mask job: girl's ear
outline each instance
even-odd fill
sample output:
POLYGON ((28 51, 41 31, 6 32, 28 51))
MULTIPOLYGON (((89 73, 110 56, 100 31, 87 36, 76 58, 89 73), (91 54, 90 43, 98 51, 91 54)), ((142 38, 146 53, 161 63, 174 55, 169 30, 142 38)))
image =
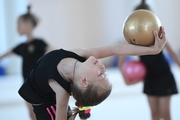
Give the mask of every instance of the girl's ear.
POLYGON ((89 84, 85 77, 82 77, 80 80, 80 85, 85 88, 87 88, 89 84))

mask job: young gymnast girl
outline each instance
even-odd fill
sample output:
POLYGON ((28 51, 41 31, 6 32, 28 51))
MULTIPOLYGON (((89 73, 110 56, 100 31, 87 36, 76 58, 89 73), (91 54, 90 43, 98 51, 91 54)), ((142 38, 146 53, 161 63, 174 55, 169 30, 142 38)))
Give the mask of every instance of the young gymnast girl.
POLYGON ((98 59, 116 55, 136 55, 155 54, 159 53, 165 44, 166 41, 165 34, 163 27, 161 27, 162 38, 159 38, 157 32, 154 32, 155 39, 155 43, 152 47, 147 47, 137 46, 129 44, 118 44, 86 49, 77 49, 66 51, 68 50, 61 49, 52 51, 40 58, 32 68, 25 82, 19 90, 19 94, 28 102, 34 107, 34 112, 36 115, 37 120, 74 120, 78 113, 81 119, 86 119, 90 117, 91 106, 97 105, 104 101, 110 94, 112 85, 108 78, 107 79, 105 71, 105 66, 100 63, 98 59), (68 103, 70 95, 72 95, 76 101, 75 104, 78 107, 72 110, 68 107, 68 103))
MULTIPOLYGON (((140 57, 140 61, 142 61, 146 67, 147 71, 147 74, 144 80, 144 88, 143 92, 147 95, 148 100, 151 111, 152 120, 161 120, 159 119, 167 120, 171 120, 170 109, 170 103, 171 95, 176 94, 178 93, 175 81, 169 65, 162 51, 159 54, 155 55, 150 55, 138 56, 140 57)), ((178 57, 173 50, 169 44, 170 43, 166 43, 165 47, 170 54, 178 65, 179 67, 180 65, 180 61, 178 57)), ((141 9, 145 9, 150 10, 150 8, 145 2, 145 0, 142 0, 142 3, 135 8, 135 10, 141 9)), ((123 63, 125 59, 125 56, 120 56, 119 61, 119 66, 120 70, 121 70, 123 63)), ((127 84, 134 84, 138 82, 136 81, 131 81, 125 80, 127 84)))
MULTIPOLYGON (((22 67, 22 73, 24 81, 26 80, 28 73, 30 69, 37 60, 41 57, 48 51, 50 51, 51 48, 49 46, 44 40, 39 38, 35 38, 33 35, 33 31, 36 26, 37 26, 38 22, 37 18, 31 13, 30 12, 30 6, 28 6, 28 12, 25 14, 21 15, 18 19, 18 33, 21 35, 26 35, 27 37, 27 38, 26 42, 20 44, 15 47, 7 52, 0 56, 0 60, 1 59, 10 55, 15 54, 19 55, 21 56, 23 60, 22 67)), ((29 103, 27 103, 29 111, 30 116, 32 120, 35 120, 35 116, 33 112, 32 107, 29 103)))

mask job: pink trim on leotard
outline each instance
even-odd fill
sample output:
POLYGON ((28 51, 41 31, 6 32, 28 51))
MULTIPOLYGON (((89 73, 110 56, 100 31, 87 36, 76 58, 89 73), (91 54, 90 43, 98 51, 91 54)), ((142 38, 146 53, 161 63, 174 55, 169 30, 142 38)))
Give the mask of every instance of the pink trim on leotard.
POLYGON ((46 108, 46 109, 48 112, 51 118, 51 120, 54 120, 54 118, 50 110, 48 109, 50 108, 46 108))
POLYGON ((51 106, 51 108, 54 114, 56 115, 56 111, 54 107, 55 106, 51 106))

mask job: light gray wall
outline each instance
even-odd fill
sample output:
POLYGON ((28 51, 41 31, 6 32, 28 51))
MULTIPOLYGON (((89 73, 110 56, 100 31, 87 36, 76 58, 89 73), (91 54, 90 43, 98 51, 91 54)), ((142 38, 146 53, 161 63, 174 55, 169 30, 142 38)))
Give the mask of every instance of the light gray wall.
MULTIPOLYGON (((85 0, 87 1, 81 0, 76 0, 72 1, 64 0, 45 0, 47 1, 41 0, 29 0, 33 7, 33 11, 39 16, 41 20, 41 24, 39 26, 36 30, 36 35, 45 37, 49 41, 56 47, 70 48, 79 47, 89 47, 94 46, 105 45, 113 43, 119 40, 124 38, 122 32, 122 25, 125 18, 131 13, 133 9, 141 0, 85 0)), ((179 23, 180 17, 179 13, 180 9, 178 6, 180 2, 179 0, 173 0, 173 2, 166 0, 147 0, 147 1, 153 9, 154 13, 159 17, 162 23, 166 30, 169 41, 173 44, 175 49, 178 49, 180 46, 180 41, 177 39, 180 38, 180 34, 178 33, 179 29, 179 23)))
MULTIPOLYGON (((124 39, 122 32, 122 26, 125 19, 132 11, 133 9, 141 0, 18 0, 14 1, 10 0, 5 0, 5 12, 9 12, 7 13, 6 20, 11 22, 6 23, 7 30, 5 40, 2 42, 6 41, 4 44, 9 48, 14 46, 21 42, 22 38, 17 35, 16 28, 16 21, 19 14, 25 11, 28 3, 32 4, 32 12, 38 16, 40 20, 40 24, 35 30, 34 32, 36 36, 44 38, 47 42, 51 44, 57 48, 63 48, 68 49, 80 47, 91 47, 116 43, 124 39)), ((147 1, 153 9, 154 13, 159 17, 161 21, 163 26, 165 26, 167 36, 171 45, 172 45, 175 51, 179 50, 180 46, 180 40, 179 42, 180 35, 179 33, 180 29, 179 25, 180 17, 179 10, 180 12, 180 0, 173 0, 173 2, 168 0, 147 0, 147 1)), ((12 64, 12 58, 8 65, 8 69, 9 73, 15 73, 16 71, 20 71, 20 60, 16 56, 13 60, 14 63, 12 64)), ((106 64, 111 64, 112 58, 109 58, 101 60, 106 64)), ((6 49, 5 47, 3 51, 6 49)))

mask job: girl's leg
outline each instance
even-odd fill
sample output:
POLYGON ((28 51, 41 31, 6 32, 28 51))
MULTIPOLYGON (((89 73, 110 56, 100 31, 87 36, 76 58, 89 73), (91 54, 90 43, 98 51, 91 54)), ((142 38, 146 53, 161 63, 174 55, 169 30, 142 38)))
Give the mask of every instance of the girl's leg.
POLYGON ((158 106, 159 102, 158 97, 152 96, 148 96, 148 100, 151 111, 152 120, 159 120, 160 116, 159 115, 159 107, 158 106))
POLYGON ((171 120, 170 111, 170 104, 171 96, 167 96, 163 97, 159 97, 159 107, 161 118, 163 118, 163 120, 171 120))
POLYGON ((33 108, 31 104, 27 102, 26 103, 28 108, 29 114, 31 120, 36 120, 36 117, 33 111, 33 108))

